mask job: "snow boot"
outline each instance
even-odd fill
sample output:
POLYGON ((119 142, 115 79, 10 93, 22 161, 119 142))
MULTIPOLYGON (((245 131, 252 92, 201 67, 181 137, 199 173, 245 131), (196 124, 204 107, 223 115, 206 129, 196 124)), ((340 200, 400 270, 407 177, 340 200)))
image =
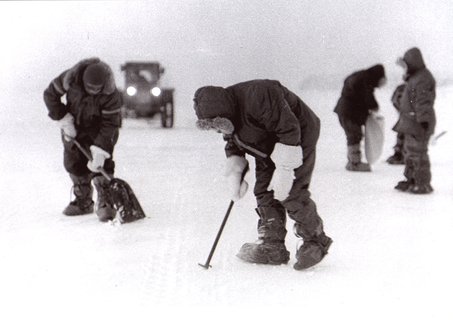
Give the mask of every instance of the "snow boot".
POLYGON ((346 166, 346 170, 350 171, 365 172, 370 172, 371 170, 370 165, 366 163, 361 162, 361 157, 360 144, 355 144, 357 145, 349 145, 348 148, 348 162, 346 166))
POLYGON ((109 181, 103 176, 97 176, 93 178, 93 182, 96 188, 97 194, 96 208, 96 212, 98 219, 102 222, 106 222, 114 219, 116 215, 116 211, 113 206, 112 202, 110 198, 109 189, 109 181))
POLYGON ((70 177, 73 183, 73 192, 76 197, 73 201, 70 202, 67 207, 63 210, 63 214, 69 216, 74 216, 88 214, 93 213, 94 201, 93 203, 92 196, 93 190, 91 184, 91 178, 89 175, 83 176, 77 176, 70 174, 70 177))
POLYGON ((400 180, 394 188, 397 190, 404 191, 402 192, 407 191, 413 186, 414 182, 413 180, 402 180, 401 182, 400 180))
POLYGON ((245 243, 241 248, 237 256, 239 258, 244 261, 252 263, 263 264, 268 264, 275 265, 286 264, 289 260, 289 251, 287 251, 285 244, 281 242, 272 243, 270 242, 259 241, 255 243, 245 243))
POLYGON ((404 164, 404 158, 402 153, 400 152, 395 151, 395 153, 386 160, 386 162, 393 165, 397 165, 404 164))
POLYGON ((301 270, 309 268, 315 265, 321 261, 328 252, 328 250, 333 241, 330 237, 326 236, 324 232, 314 237, 310 238, 305 237, 303 241, 303 245, 297 250, 296 255, 297 262, 292 266, 297 270, 301 270))
POLYGON ((245 243, 236 256, 246 262, 262 264, 270 264, 274 265, 285 264, 289 261, 289 252, 286 248, 284 241, 287 232, 285 227, 286 221, 286 213, 284 208, 264 207, 259 207, 257 211, 260 217, 258 224, 258 230, 259 238, 257 242, 253 243, 245 243))
POLYGON ((433 192, 433 189, 431 185, 429 184, 412 184, 408 189, 409 192, 415 194, 428 194, 433 192))
POLYGON ((371 170, 369 164, 360 162, 358 163, 356 163, 348 162, 346 166, 346 170, 350 171, 363 172, 370 172, 371 170))
POLYGON ((430 183, 432 178, 431 174, 430 165, 429 159, 427 155, 422 155, 414 161, 413 172, 414 183, 411 186, 408 191, 414 194, 428 194, 433 192, 433 189, 430 183))
POLYGON ((397 140, 396 144, 393 149, 394 149, 394 155, 391 156, 385 161, 390 164, 395 165, 405 164, 403 151, 404 147, 403 148, 404 142, 404 134, 398 132, 397 136, 397 140))

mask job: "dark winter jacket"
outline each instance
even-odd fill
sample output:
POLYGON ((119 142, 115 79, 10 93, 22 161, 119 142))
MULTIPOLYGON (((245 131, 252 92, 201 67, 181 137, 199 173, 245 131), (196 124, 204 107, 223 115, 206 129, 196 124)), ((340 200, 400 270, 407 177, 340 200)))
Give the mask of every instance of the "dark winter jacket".
POLYGON ((406 86, 406 84, 402 84, 398 85, 392 95, 391 100, 393 105, 398 112, 400 112, 401 106, 401 101, 402 95, 406 86))
POLYGON ((47 89, 44 92, 44 100, 49 112, 49 117, 54 120, 60 120, 68 113, 74 116, 77 133, 76 139, 87 144, 93 144, 111 153, 115 144, 117 142, 121 117, 120 107, 122 103, 122 99, 120 94, 116 87, 111 69, 105 64, 108 69, 110 76, 100 94, 94 95, 90 95, 85 91, 82 78, 84 71, 88 65, 99 62, 99 58, 92 58, 81 61, 73 67, 65 71, 51 82, 47 89), (66 104, 61 100, 64 95, 66 95, 66 104))
MULTIPOLYGON (((406 86, 406 84, 405 83, 397 86, 391 97, 391 101, 393 105, 400 115, 401 109, 401 101, 402 95, 406 86)), ((399 119, 398 119, 397 123, 392 128, 394 131, 398 123, 399 119)))
POLYGON ((394 129, 395 131, 406 134, 411 134, 417 136, 431 135, 434 131, 436 122, 434 107, 434 103, 436 94, 435 89, 436 83, 431 73, 426 67, 423 60, 421 52, 418 48, 412 48, 406 52, 403 58, 408 67, 407 73, 405 77, 406 85, 401 97, 401 111, 400 118, 394 129))
POLYGON ((227 156, 236 155, 244 156, 245 152, 257 157, 268 157, 272 152, 277 142, 291 146, 316 144, 316 138, 312 142, 303 139, 310 136, 309 132, 319 132, 320 124, 319 118, 313 112, 299 97, 275 80, 253 80, 248 82, 238 83, 225 89, 211 86, 200 88, 195 94, 195 109, 199 118, 212 118, 218 116, 226 117, 231 120, 235 128, 233 135, 225 135, 224 138, 227 142, 225 149, 227 156))
POLYGON ((385 77, 384 67, 379 64, 368 69, 355 72, 345 79, 341 95, 334 110, 339 116, 346 118, 360 125, 364 125, 370 110, 378 111, 378 104, 374 96, 374 90, 379 84, 380 79, 385 77))

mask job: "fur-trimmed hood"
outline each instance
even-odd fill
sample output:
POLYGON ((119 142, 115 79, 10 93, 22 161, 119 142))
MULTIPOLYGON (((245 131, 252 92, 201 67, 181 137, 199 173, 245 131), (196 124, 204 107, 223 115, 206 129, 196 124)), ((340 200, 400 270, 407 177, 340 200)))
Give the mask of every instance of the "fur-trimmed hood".
POLYGON ((231 120, 235 114, 235 103, 233 98, 229 92, 225 89, 221 87, 211 86, 200 87, 195 93, 194 96, 194 108, 198 119, 206 119, 218 117, 223 117, 231 120))
POLYGON ((75 83, 83 88, 83 74, 86 68, 90 65, 95 63, 99 63, 106 71, 109 76, 105 84, 101 94, 109 95, 115 92, 116 88, 113 72, 109 66, 96 57, 83 59, 67 71, 63 79, 63 86, 65 91, 67 91, 71 85, 75 83))

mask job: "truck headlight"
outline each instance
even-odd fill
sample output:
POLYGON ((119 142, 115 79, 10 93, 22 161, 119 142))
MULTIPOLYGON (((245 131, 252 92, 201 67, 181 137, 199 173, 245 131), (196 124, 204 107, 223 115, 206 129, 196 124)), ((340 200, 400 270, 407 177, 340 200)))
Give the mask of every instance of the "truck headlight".
POLYGON ((133 96, 136 95, 137 91, 137 89, 135 87, 131 86, 129 86, 126 90, 126 91, 129 96, 133 96))
POLYGON ((158 87, 153 87, 150 91, 152 95, 156 97, 160 96, 161 92, 161 89, 158 87))

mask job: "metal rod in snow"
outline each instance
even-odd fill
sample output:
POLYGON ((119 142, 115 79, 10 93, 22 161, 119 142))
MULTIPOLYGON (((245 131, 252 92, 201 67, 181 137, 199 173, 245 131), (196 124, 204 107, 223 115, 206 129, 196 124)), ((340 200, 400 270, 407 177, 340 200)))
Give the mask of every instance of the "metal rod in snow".
POLYGON ((219 240, 227 221, 233 206, 234 202, 235 201, 231 200, 227 211, 220 227, 212 247, 208 257, 205 263, 206 264, 203 264, 199 263, 200 266, 208 270, 210 266, 210 262, 214 253, 219 240))

